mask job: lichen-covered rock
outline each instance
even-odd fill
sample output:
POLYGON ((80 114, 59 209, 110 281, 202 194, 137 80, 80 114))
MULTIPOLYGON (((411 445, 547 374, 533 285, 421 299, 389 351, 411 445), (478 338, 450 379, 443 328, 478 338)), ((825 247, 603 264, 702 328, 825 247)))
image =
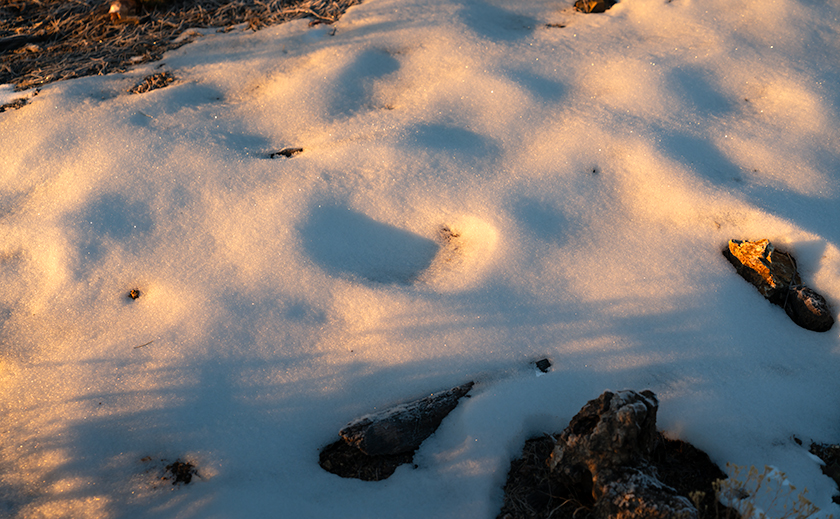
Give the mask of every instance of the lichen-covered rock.
POLYGON ((410 402, 398 405, 378 413, 360 418, 350 423, 338 433, 348 445, 354 446, 369 456, 395 455, 413 451, 438 428, 444 417, 456 407, 459 399, 468 393, 475 383, 469 383, 410 402))
POLYGON ((723 251, 724 255, 736 269, 739 275, 755 286, 764 297, 776 304, 782 305, 788 289, 792 285, 801 284, 801 280, 797 271, 796 262, 790 254, 778 250, 766 239, 755 241, 748 241, 730 240, 727 246, 723 251))
POLYGON ((818 332, 828 331, 834 325, 834 320, 827 302, 822 296, 806 286, 800 285, 792 285, 784 304, 784 308, 786 312, 796 324, 806 329, 818 332))
POLYGON ((675 490, 659 481, 649 459, 656 442, 656 419, 658 400, 651 391, 638 392, 626 390, 615 393, 607 391, 594 400, 589 401, 573 419, 557 440, 549 462, 553 472, 561 474, 569 484, 585 492, 590 492, 595 501, 592 517, 608 519, 650 518, 666 518, 697 519, 697 511, 688 500, 677 495, 675 490))

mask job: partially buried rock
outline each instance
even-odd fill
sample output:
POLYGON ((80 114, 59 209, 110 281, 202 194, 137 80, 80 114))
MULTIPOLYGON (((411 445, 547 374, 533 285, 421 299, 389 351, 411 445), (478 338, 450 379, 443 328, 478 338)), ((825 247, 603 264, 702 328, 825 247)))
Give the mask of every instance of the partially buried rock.
POLYGON ((766 239, 755 241, 748 241, 730 240, 723 254, 736 269, 739 275, 755 286, 764 297, 776 304, 783 303, 789 286, 802 283, 797 271, 796 262, 790 254, 778 250, 766 239))
POLYGON ((822 296, 806 286, 800 285, 794 285, 790 287, 787 299, 784 305, 784 309, 794 322, 800 326, 809 330, 820 332, 828 331, 832 327, 834 320, 831 314, 830 309, 826 301, 822 296))
POLYGON ((437 429, 446 415, 456 407, 459 399, 467 394, 475 383, 469 383, 413 401, 395 406, 384 411, 363 417, 350 423, 339 432, 341 439, 320 450, 319 463, 322 468, 341 477, 356 478, 368 481, 377 481, 388 478, 398 466, 410 462, 417 448, 437 429))
POLYGON ((585 405, 559 437, 550 458, 550 466, 553 472, 563 477, 567 485, 585 493, 589 492, 594 500, 591 517, 616 519, 631 518, 666 518, 697 519, 698 512, 688 499, 677 494, 676 490, 661 482, 649 459, 656 445, 656 416, 659 401, 651 391, 638 392, 627 390, 615 393, 608 391, 585 405))
POLYGON ((576 10, 585 13, 602 13, 614 6, 618 2, 615 0, 577 0, 574 5, 576 10))
POLYGON ((786 312, 797 325, 812 331, 823 332, 828 330, 832 327, 834 320, 827 302, 821 295, 802 284, 795 260, 789 253, 778 250, 766 239, 755 241, 730 240, 722 252, 740 275, 758 289, 761 294, 772 303, 784 308, 786 312))
POLYGON ((413 451, 438 428, 444 417, 456 407, 459 399, 468 393, 475 383, 469 383, 410 402, 396 406, 378 413, 369 415, 353 421, 341 430, 339 434, 347 444, 354 446, 364 453, 371 456, 400 454, 413 451))

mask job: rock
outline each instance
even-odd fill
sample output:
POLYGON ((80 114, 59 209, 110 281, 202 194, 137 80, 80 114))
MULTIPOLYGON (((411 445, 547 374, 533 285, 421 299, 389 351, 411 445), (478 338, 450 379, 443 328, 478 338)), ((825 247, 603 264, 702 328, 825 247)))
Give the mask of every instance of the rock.
POLYGON ((801 280, 797 272, 796 262, 790 254, 777 250, 766 238, 753 242, 747 241, 731 240, 723 251, 724 255, 736 269, 739 275, 755 286, 763 296, 775 304, 782 305, 789 287, 795 284, 801 284, 801 280))
POLYGON ((730 240, 723 253, 740 275, 758 289, 761 294, 771 302, 782 307, 796 324, 809 330, 820 332, 828 331, 833 325, 834 321, 829 305, 824 298, 813 290, 803 285, 798 273, 795 259, 788 253, 779 251, 766 238, 755 242, 748 241, 730 240))
POLYGON ((458 400, 469 392, 475 383, 469 383, 410 402, 401 404, 381 412, 363 417, 350 423, 338 433, 346 443, 355 447, 365 454, 371 456, 394 455, 412 452, 437 429, 444 417, 456 407, 458 400))
POLYGON ((374 456, 368 456, 353 446, 348 445, 344 440, 338 439, 337 441, 323 448, 319 455, 319 465, 325 470, 344 478, 352 478, 367 481, 380 481, 392 476, 398 467, 412 461, 414 453, 412 452, 394 455, 374 456))
POLYGON ((549 359, 545 358, 540 360, 536 362, 536 366, 539 371, 543 373, 545 373, 549 372, 552 364, 551 363, 549 359))
POLYGON ((615 0, 577 0, 574 5, 575 9, 580 12, 587 13, 602 13, 614 6, 618 2, 615 0))
POLYGON ((697 519, 698 513, 688 499, 677 495, 676 491, 658 480, 655 470, 649 459, 656 445, 656 416, 659 401, 651 391, 638 392, 627 390, 614 393, 608 391, 585 405, 559 437, 550 458, 551 471, 562 475, 570 484, 584 492, 590 492, 595 501, 593 516, 613 519, 637 517, 670 517, 688 519, 697 519))
POLYGON ((619 478, 611 481, 607 484, 601 497, 596 503, 592 511, 592 517, 608 519, 632 519, 636 518, 653 519, 694 519, 698 518, 698 512, 688 499, 678 495, 674 489, 664 484, 654 477, 641 470, 631 468, 622 472, 619 478))
POLYGON ((653 448, 658 401, 651 391, 637 392, 628 390, 615 393, 607 391, 596 399, 589 401, 573 419, 560 436, 551 457, 552 470, 562 470, 579 484, 587 482, 580 480, 592 478, 594 496, 597 500, 603 485, 598 485, 598 480, 605 477, 611 479, 610 473, 616 469, 646 459, 653 448))
POLYGON ((787 298, 783 306, 786 312, 796 324, 811 331, 822 332, 828 331, 834 325, 834 320, 827 302, 822 296, 806 286, 800 285, 792 285, 789 290, 787 298))
POLYGON ((280 157, 290 158, 304 151, 304 149, 299 147, 288 147, 277 151, 269 153, 269 158, 274 159, 280 157))

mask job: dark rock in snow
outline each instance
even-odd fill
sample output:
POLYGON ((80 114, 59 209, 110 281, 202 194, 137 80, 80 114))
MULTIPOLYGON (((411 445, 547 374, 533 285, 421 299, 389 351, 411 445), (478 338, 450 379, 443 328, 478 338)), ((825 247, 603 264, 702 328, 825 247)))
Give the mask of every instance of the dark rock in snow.
POLYGON ((812 331, 824 332, 832 327, 834 320, 828 305, 823 297, 811 289, 802 285, 795 259, 788 253, 779 251, 766 238, 755 242, 748 241, 730 240, 722 252, 740 275, 758 289, 761 294, 771 302, 784 308, 786 312, 797 325, 812 331))
POLYGON ((378 481, 386 479, 392 475, 399 466, 411 462, 414 456, 413 452, 394 455, 368 456, 353 446, 349 445, 343 440, 339 440, 323 448, 319 455, 319 464, 324 470, 342 477, 360 479, 364 481, 378 481))
POLYGON ((580 12, 587 13, 602 13, 614 6, 618 2, 615 0, 577 0, 574 5, 575 9, 580 12))
POLYGON ((381 412, 363 417, 351 422, 338 433, 348 445, 354 446, 369 456, 395 455, 414 451, 437 429, 444 417, 456 407, 458 400, 469 392, 475 383, 469 383, 410 402, 401 404, 381 412))
POLYGON ((288 147, 277 151, 269 153, 269 158, 274 159, 280 157, 290 158, 304 151, 304 149, 299 147, 288 147))
POLYGON ((800 285, 794 285, 790 287, 787 298, 783 306, 786 312, 796 324, 809 330, 820 332, 828 331, 834 325, 834 320, 829 307, 826 301, 822 296, 806 286, 800 285))
POLYGON ((591 517, 616 519, 635 518, 670 518, 697 519, 698 512, 687 498, 678 495, 674 489, 659 481, 650 459, 656 444, 656 416, 659 401, 651 391, 638 392, 627 390, 614 393, 608 391, 585 405, 559 437, 550 458, 550 466, 553 472, 560 474, 571 486, 590 493, 595 501, 591 517))
POLYGON ((546 358, 547 359, 542 359, 536 362, 536 366, 542 373, 546 373, 550 370, 551 364, 550 360, 546 358))

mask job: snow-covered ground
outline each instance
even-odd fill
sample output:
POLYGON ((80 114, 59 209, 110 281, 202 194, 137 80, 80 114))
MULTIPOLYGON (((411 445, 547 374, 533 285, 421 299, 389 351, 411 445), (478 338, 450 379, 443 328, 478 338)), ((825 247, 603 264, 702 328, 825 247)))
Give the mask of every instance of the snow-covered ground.
POLYGON ((830 499, 837 489, 807 450, 808 442, 840 442, 840 325, 823 334, 801 329, 737 275, 720 253, 728 239, 768 239, 796 255, 804 281, 840 310, 840 3, 834 0, 624 0, 605 14, 575 14, 569 0, 367 0, 332 26, 309 27, 306 19, 253 32, 210 34, 132 72, 49 84, 24 108, 0 114, 0 510, 11 517, 160 518, 318 517, 492 518, 499 511, 507 469, 528 436, 562 430, 579 408, 606 389, 651 389, 660 397, 659 428, 708 452, 716 463, 777 467, 825 513, 840 514, 830 499), (319 468, 318 454, 347 422, 361 415, 472 380, 477 384, 414 457, 385 482, 342 479, 319 468), (201 477, 188 486, 155 481, 165 464, 180 459, 194 462, 201 477), (180 81, 145 95, 125 94, 145 76, 166 70, 180 81), (287 145, 305 149, 293 158, 266 158, 287 145), (538 378, 532 362, 548 356, 555 366, 538 378))

